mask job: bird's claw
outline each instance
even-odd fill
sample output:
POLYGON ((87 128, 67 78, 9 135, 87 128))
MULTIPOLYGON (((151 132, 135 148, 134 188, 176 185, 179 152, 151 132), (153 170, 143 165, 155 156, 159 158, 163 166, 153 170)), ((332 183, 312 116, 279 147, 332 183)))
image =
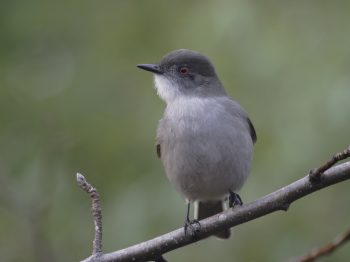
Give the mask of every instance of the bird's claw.
POLYGON ((241 197, 238 194, 231 191, 229 193, 229 207, 232 208, 233 208, 238 205, 240 206, 244 205, 243 204, 241 197))
POLYGON ((198 234, 200 231, 201 226, 199 221, 195 219, 191 220, 189 220, 189 219, 185 221, 184 227, 184 231, 186 236, 189 234, 192 238, 196 238, 198 234))

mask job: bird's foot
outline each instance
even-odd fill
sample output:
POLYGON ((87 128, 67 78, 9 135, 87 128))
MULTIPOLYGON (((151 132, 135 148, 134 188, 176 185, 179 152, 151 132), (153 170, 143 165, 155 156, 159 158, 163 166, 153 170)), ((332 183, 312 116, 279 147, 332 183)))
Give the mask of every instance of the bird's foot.
POLYGON ((240 206, 243 205, 242 199, 241 198, 238 194, 231 191, 229 193, 229 207, 232 208, 233 208, 238 205, 240 206))
POLYGON ((186 236, 189 235, 194 239, 196 239, 201 227, 201 226, 199 221, 195 219, 191 220, 186 218, 184 226, 184 231, 186 236))

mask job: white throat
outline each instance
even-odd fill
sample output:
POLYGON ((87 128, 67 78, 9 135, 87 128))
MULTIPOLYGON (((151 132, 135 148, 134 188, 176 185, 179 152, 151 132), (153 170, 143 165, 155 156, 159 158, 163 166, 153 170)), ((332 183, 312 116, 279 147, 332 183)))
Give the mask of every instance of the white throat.
POLYGON ((164 100, 167 104, 171 102, 180 97, 185 96, 180 91, 178 86, 176 86, 177 84, 173 82, 171 82, 165 77, 161 75, 154 75, 154 79, 155 87, 160 98, 164 100))

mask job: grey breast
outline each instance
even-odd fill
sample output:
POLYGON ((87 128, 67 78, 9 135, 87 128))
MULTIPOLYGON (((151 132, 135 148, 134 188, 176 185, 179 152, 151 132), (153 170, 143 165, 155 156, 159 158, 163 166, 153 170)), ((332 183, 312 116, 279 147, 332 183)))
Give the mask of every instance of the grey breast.
POLYGON ((226 195, 229 190, 236 191, 241 187, 250 171, 254 138, 252 134, 251 125, 246 113, 238 103, 224 96, 215 98, 199 99, 185 99, 168 105, 163 117, 160 121, 157 132, 157 140, 160 148, 162 161, 168 178, 175 188, 189 200, 196 200, 219 199, 226 195))

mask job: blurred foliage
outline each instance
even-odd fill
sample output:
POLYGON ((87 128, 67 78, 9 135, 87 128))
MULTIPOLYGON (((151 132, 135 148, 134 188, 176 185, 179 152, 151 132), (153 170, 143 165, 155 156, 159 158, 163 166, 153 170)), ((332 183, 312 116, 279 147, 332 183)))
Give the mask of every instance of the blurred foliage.
MULTIPOLYGON (((156 96, 150 74, 137 70, 135 64, 156 62, 166 53, 174 49, 185 48, 196 50, 207 55, 213 60, 219 75, 229 93, 243 105, 249 113, 258 133, 253 171, 240 195, 247 203, 297 179, 349 144, 350 124, 350 28, 350 1, 108 1, 32 1, 2 0, 0 11, 0 200, 0 261, 76 261, 90 255, 93 231, 88 197, 76 186, 75 173, 80 171, 98 188, 102 198, 104 222, 104 251, 113 251, 169 231, 182 225, 185 212, 185 202, 168 183, 154 149, 155 128, 164 108, 163 102, 156 96)), ((167 254, 169 261, 282 261, 302 254, 312 247, 326 243, 349 226, 349 183, 345 182, 314 194, 292 205, 288 212, 273 214, 235 228, 233 237, 226 242, 212 238, 167 254)), ((350 248, 345 247, 322 261, 349 261, 350 248)))

